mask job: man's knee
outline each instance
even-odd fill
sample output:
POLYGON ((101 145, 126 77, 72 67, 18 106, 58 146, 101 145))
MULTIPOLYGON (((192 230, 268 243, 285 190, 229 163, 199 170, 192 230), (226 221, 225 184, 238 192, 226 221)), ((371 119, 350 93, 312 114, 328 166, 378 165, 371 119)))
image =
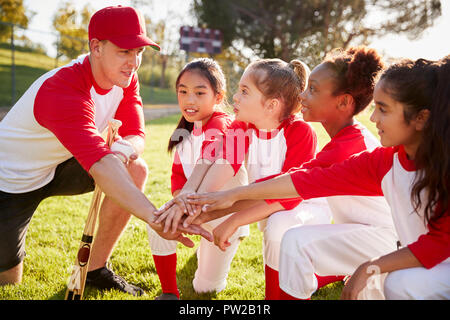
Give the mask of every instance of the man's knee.
POLYGON ((138 187, 142 189, 145 185, 146 180, 148 175, 148 167, 146 163, 142 158, 138 158, 138 159, 129 162, 128 167, 127 167, 130 174, 133 179, 133 180, 138 187))
POLYGON ((19 264, 13 267, 12 268, 2 272, 0 272, 0 285, 16 284, 20 284, 22 280, 23 268, 23 262, 20 262, 19 264))

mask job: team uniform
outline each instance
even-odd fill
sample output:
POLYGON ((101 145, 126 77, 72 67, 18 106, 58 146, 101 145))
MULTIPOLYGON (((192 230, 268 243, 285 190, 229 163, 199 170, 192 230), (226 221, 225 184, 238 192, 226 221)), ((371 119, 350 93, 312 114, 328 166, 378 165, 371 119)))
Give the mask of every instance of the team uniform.
MULTIPOLYGON (((269 131, 259 130, 253 125, 247 125, 238 121, 232 128, 233 135, 227 134, 222 158, 226 159, 232 166, 235 172, 243 165, 247 170, 249 182, 251 183, 272 175, 287 172, 290 168, 298 167, 314 158, 317 148, 317 137, 310 125, 303 121, 300 117, 292 115, 281 123, 277 129, 269 131), (227 148, 226 145, 233 145, 235 148, 227 148), (233 139, 228 139, 230 135, 233 139)), ((279 201, 284 209, 273 214, 268 218, 259 222, 259 227, 263 234, 263 254, 265 266, 266 284, 266 298, 269 299, 272 292, 272 282, 276 282, 275 286, 278 286, 278 272, 279 250, 282 237, 286 230, 297 225, 317 224, 330 223, 331 219, 331 213, 325 199, 315 199, 302 202, 297 199, 289 201, 279 201)))
POLYGON ((24 241, 27 228, 32 215, 42 199, 57 194, 77 194, 93 190, 93 180, 87 173, 92 165, 106 155, 112 153, 102 137, 110 119, 114 118, 123 121, 119 131, 120 136, 134 135, 144 137, 144 120, 137 76, 135 73, 128 88, 114 86, 109 91, 99 87, 94 80, 88 55, 84 55, 65 66, 53 70, 43 75, 33 83, 0 123, 0 242, 7 245, 0 245, 0 271, 7 270, 22 261, 25 254, 24 241))
MULTIPOLYGON (((217 141, 224 135, 227 128, 232 122, 233 118, 222 112, 214 112, 206 124, 200 128, 194 128, 189 136, 185 137, 181 143, 177 144, 172 167, 171 188, 172 193, 181 190, 193 171, 197 161, 203 152, 208 152, 208 142, 217 141)), ((236 231, 231 239, 232 246, 228 252, 222 252, 212 243, 202 238, 197 252, 198 266, 193 281, 193 285, 196 292, 221 291, 226 287, 226 281, 232 260, 238 248, 241 238, 249 235, 249 226, 243 226, 236 231)), ((176 253, 177 241, 172 241, 161 238, 152 228, 148 227, 148 237, 157 270, 164 292, 179 295, 176 285, 176 253)), ((223 189, 228 189, 238 186, 247 184, 247 175, 243 168, 236 176, 224 185, 223 189)), ((202 224, 205 229, 212 231, 224 218, 202 224)), ((214 151, 207 153, 211 156, 215 156, 214 151)))
MULTIPOLYGON (((384 196, 390 208, 393 221, 401 246, 407 246, 418 260, 422 263, 423 267, 398 270, 387 274, 377 275, 361 293, 358 298, 368 298, 367 291, 377 291, 387 299, 450 299, 450 211, 445 212, 443 216, 429 224, 425 224, 423 211, 415 212, 411 198, 411 189, 417 174, 414 162, 408 159, 403 146, 385 148, 379 147, 370 152, 364 152, 328 168, 315 168, 308 170, 297 170, 290 174, 293 182, 301 198, 306 199, 317 197, 323 197, 351 195, 356 196, 384 196)), ((340 271, 347 274, 354 271, 354 266, 344 263, 348 259, 356 264, 366 262, 367 258, 356 261, 354 257, 364 251, 366 245, 362 242, 350 243, 351 238, 341 242, 337 237, 322 238, 314 235, 313 230, 307 230, 302 236, 311 243, 299 248, 294 248, 299 242, 289 233, 282 242, 280 285, 289 295, 296 292, 300 293, 307 284, 299 285, 297 281, 292 281, 292 275, 305 271, 302 257, 313 252, 332 258, 333 272, 340 271), (339 249, 343 246, 348 250, 339 249)), ((331 268, 324 262, 314 265, 324 273, 331 268)), ((360 237, 363 230, 354 240, 359 241, 360 237)))
MULTIPOLYGON (((297 273, 283 263, 280 267, 280 287, 286 292, 293 296, 304 299, 310 297, 316 290, 322 286, 321 282, 335 279, 335 275, 341 276, 352 274, 352 270, 359 266, 360 262, 393 251, 396 247, 397 238, 388 204, 382 196, 335 196, 326 198, 331 210, 334 223, 333 225, 302 226, 289 230, 284 237, 281 251, 286 252, 285 247, 294 248, 292 242, 299 246, 289 254, 297 265, 301 264, 301 272, 297 273), (307 251, 311 254, 306 254, 304 248, 317 243, 318 239, 322 241, 332 241, 333 245, 328 246, 326 251, 307 251), (281 278, 289 277, 289 285, 282 284, 281 278), (361 250, 353 250, 348 247, 358 246, 361 250), (346 267, 336 267, 343 263, 346 267), (354 251, 351 259, 347 258, 354 251), (346 244, 337 244, 338 241, 346 244), (325 265, 326 269, 322 268, 321 265, 325 265)), ((357 122, 340 130, 316 156, 316 158, 305 164, 300 168, 308 169, 318 167, 326 168, 365 150, 372 150, 381 145, 379 141, 371 134, 369 130, 357 122)), ((270 203, 275 200, 266 200, 270 203)))

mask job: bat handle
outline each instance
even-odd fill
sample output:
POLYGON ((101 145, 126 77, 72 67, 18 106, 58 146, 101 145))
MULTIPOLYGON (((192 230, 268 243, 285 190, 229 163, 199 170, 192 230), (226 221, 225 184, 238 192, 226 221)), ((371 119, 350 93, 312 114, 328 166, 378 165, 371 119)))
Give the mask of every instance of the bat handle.
POLYGON ((115 138, 122 123, 120 120, 115 119, 111 119, 108 124, 108 128, 107 145, 110 147, 114 141, 115 138))

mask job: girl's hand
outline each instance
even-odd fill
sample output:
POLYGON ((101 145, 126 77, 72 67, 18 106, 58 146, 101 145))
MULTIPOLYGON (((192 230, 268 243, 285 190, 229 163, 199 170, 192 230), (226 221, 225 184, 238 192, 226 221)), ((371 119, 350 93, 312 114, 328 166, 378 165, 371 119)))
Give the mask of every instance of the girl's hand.
POLYGON ((178 206, 183 212, 184 213, 192 216, 201 211, 201 206, 196 206, 188 202, 187 197, 192 194, 196 194, 195 193, 187 192, 183 192, 174 197, 174 198, 162 206, 155 214, 157 215, 161 215, 171 208, 174 205, 178 205, 178 206))
POLYGON ((222 251, 225 251, 231 244, 228 239, 236 232, 237 228, 232 221, 231 217, 220 224, 213 230, 214 244, 219 247, 222 251))
POLYGON ((202 211, 205 212, 229 208, 238 200, 234 196, 230 189, 226 191, 221 191, 208 193, 198 194, 193 194, 188 196, 188 202, 194 205, 202 206, 202 211))
POLYGON ((377 274, 376 269, 377 267, 369 262, 367 262, 358 267, 351 277, 346 283, 343 289, 341 296, 341 300, 358 300, 358 294, 367 286, 370 276, 377 274))
POLYGON ((174 233, 177 232, 176 231, 181 218, 185 215, 184 214, 181 208, 177 205, 173 205, 157 218, 155 222, 164 224, 164 228, 163 231, 164 233, 169 232, 169 228, 173 234, 174 233))

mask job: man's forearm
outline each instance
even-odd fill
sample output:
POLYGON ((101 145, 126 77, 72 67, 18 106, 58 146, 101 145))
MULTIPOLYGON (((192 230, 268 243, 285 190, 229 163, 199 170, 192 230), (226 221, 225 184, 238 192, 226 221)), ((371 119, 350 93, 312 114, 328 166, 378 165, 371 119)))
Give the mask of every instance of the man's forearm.
POLYGON ((152 223, 154 220, 154 212, 156 208, 136 186, 122 162, 115 156, 110 154, 97 161, 91 168, 89 172, 104 194, 114 201, 125 210, 147 223, 152 223))

